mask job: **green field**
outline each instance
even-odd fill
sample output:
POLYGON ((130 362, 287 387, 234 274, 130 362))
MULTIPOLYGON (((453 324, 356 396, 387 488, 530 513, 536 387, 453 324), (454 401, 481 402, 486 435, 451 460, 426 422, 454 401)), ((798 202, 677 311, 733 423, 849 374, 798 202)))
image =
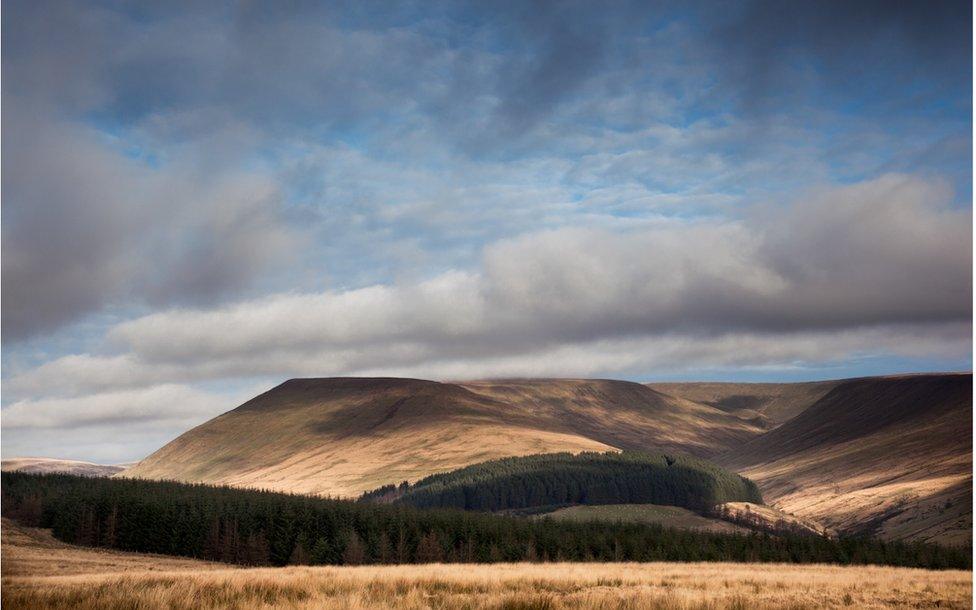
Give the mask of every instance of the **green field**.
POLYGON ((549 518, 578 522, 597 521, 657 524, 667 527, 701 530, 715 532, 736 532, 743 533, 751 531, 722 520, 704 517, 682 507, 647 504, 619 504, 615 505, 580 505, 561 508, 554 511, 535 516, 538 518, 549 518))

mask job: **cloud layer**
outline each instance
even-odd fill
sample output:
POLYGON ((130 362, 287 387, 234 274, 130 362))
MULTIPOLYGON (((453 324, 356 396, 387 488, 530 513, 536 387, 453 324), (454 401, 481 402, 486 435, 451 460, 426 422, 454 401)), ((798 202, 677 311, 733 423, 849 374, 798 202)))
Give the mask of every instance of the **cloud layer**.
MULTIPOLYGON (((537 365, 522 371, 511 362, 528 362, 550 352, 612 351, 635 341, 670 352, 683 343, 702 342, 685 361, 726 362, 731 343, 802 346, 790 359, 846 357, 851 351, 893 350, 898 343, 878 330, 900 338, 931 331, 937 336, 970 323, 972 214, 949 206, 950 195, 943 184, 900 175, 887 175, 868 182, 815 193, 789 207, 736 220, 658 221, 625 230, 565 228, 500 241, 486 248, 478 272, 451 271, 422 282, 305 294, 282 294, 210 309, 174 309, 119 323, 106 334, 118 356, 66 356, 10 381, 8 390, 29 392, 63 385, 63 391, 78 393, 144 384, 297 374, 342 375, 367 370, 393 372, 420 370, 441 378, 466 371, 498 369, 493 363, 508 361, 507 374, 538 371, 537 365), (818 332, 822 341, 809 349, 818 332)), ((563 364, 562 375, 583 375, 601 367, 563 364)), ((934 345, 924 342, 907 351, 928 352, 934 345)), ((752 352, 756 364, 770 360, 761 352, 752 352)))
POLYGON ((248 393, 296 375, 397 374, 441 378, 529 375, 669 376, 738 378, 795 371, 795 378, 970 365, 972 268, 971 3, 826 2, 809 5, 743 0, 716 10, 713 2, 430 2, 392 6, 367 3, 139 5, 61 0, 4 3, 2 291, 4 453, 59 453, 82 459, 137 458, 200 418, 233 406, 248 393))

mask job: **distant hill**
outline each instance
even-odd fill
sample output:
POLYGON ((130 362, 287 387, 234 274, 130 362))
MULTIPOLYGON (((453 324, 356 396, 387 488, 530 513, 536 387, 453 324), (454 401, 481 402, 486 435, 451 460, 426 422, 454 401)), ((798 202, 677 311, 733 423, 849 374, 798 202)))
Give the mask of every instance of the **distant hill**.
POLYGON ((802 519, 811 519, 841 533, 871 533, 890 539, 916 539, 955 544, 972 540, 972 374, 926 374, 793 384, 641 384, 608 380, 554 379, 477 381, 453 383, 387 378, 293 379, 184 434, 119 476, 200 482, 346 497, 493 459, 542 453, 629 450, 681 453, 710 459, 756 482, 768 504, 802 519))
POLYGON ((972 374, 936 374, 856 379, 840 382, 824 396, 788 422, 719 457, 718 461, 758 483, 768 503, 798 516, 811 518, 843 533, 866 533, 894 539, 914 539, 950 544, 972 544, 972 374))
POLYGON ((837 385, 840 381, 823 381, 800 383, 738 383, 716 382, 678 382, 648 383, 647 386, 663 393, 714 407, 747 418, 757 418, 771 428, 778 426, 793 418, 821 398, 837 385))
POLYGON ((41 474, 50 473, 63 473, 84 476, 97 476, 108 477, 124 470, 126 465, 105 465, 82 461, 47 458, 12 458, 0 461, 0 470, 7 472, 16 471, 41 474))
POLYGON ((637 383, 606 380, 523 380, 452 383, 390 378, 292 379, 236 408, 185 433, 121 475, 121 476, 214 483, 347 497, 391 483, 411 480, 496 458, 543 453, 629 449, 678 451, 707 457, 725 451, 760 433, 762 429, 720 409, 669 396, 637 383))

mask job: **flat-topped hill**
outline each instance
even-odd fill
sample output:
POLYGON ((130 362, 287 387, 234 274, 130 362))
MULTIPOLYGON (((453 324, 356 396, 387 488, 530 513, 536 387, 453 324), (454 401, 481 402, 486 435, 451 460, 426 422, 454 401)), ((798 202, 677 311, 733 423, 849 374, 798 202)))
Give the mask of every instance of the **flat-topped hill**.
POLYGON ((637 383, 606 380, 524 380, 453 383, 387 378, 292 379, 228 412, 185 433, 126 472, 122 476, 213 483, 348 497, 388 484, 419 478, 496 458, 554 452, 606 451, 615 449, 676 450, 709 457, 759 434, 762 429, 720 409, 665 395, 637 383))

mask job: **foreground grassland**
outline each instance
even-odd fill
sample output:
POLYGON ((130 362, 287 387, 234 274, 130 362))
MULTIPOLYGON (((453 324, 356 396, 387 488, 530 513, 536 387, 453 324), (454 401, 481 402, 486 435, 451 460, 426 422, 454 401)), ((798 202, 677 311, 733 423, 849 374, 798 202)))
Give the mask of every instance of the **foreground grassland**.
POLYGON ((3 609, 100 609, 109 608, 168 609, 263 608, 340 609, 387 608, 552 609, 594 608, 615 609, 706 609, 921 608, 970 608, 972 604, 971 571, 932 571, 898 568, 807 565, 704 563, 691 564, 653 563, 441 565, 239 569, 205 562, 79 548, 53 541, 41 531, 4 523, 2 601, 3 609))
POLYGON ((450 565, 435 564, 422 566, 233 569, 197 572, 130 572, 120 575, 106 574, 36 577, 4 577, 2 599, 4 608, 138 608, 142 609, 251 608, 377 608, 566 609, 575 608, 692 609, 919 608, 971 608, 972 593, 970 572, 929 572, 915 569, 736 564, 528 564, 450 565))

